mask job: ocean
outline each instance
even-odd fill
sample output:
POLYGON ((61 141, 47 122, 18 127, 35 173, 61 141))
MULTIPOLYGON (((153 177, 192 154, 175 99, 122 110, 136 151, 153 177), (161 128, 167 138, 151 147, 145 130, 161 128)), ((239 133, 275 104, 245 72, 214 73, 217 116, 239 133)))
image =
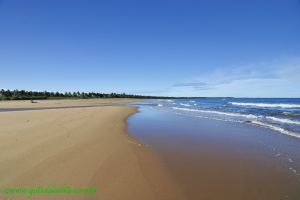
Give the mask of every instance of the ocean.
POLYGON ((198 118, 203 118, 215 120, 219 120, 232 123, 247 123, 256 126, 273 130, 279 133, 295 137, 300 138, 300 98, 201 98, 197 99, 183 99, 161 100, 149 100, 144 103, 150 105, 154 109, 162 111, 171 112, 176 114, 187 115, 198 118))

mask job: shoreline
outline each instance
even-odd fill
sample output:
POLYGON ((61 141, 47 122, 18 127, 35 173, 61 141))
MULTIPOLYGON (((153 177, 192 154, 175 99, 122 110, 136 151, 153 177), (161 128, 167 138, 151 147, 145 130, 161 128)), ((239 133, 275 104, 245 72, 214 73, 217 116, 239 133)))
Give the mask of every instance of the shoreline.
POLYGON ((180 185, 188 199, 222 199, 226 200, 255 199, 300 199, 300 194, 298 189, 300 186, 300 177, 299 173, 300 161, 299 153, 300 147, 300 141, 293 137, 289 137, 285 135, 279 134, 271 130, 239 123, 229 123, 216 120, 199 118, 156 110, 150 107, 145 106, 140 108, 140 112, 129 119, 129 130, 132 135, 151 147, 151 149, 157 153, 180 185))
MULTIPOLYGON (((1 192, 6 187, 27 187, 55 185, 59 187, 63 184, 73 187, 96 187, 98 192, 94 195, 34 195, 32 199, 97 199, 147 199, 151 200, 160 199, 185 199, 180 188, 159 159, 151 150, 130 135, 127 131, 127 118, 136 112, 138 108, 112 105, 103 107, 36 110, 17 112, 0 112, 0 148, 1 152, 0 159, 0 182, 1 192)), ((8 196, 13 199, 28 199, 25 195, 8 196)), ((55 105, 51 102, 47 107, 55 105)), ((59 101, 64 104, 68 102, 59 101)), ((110 100, 112 104, 116 103, 110 100)), ((124 102, 129 100, 120 100, 124 102)))

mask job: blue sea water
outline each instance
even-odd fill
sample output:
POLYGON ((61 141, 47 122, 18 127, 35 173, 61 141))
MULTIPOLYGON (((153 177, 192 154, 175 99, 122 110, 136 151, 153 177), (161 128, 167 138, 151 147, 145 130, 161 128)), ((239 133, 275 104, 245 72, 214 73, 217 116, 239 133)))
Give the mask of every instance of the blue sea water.
POLYGON ((183 99, 161 100, 151 100, 145 103, 156 109, 162 111, 172 112, 178 114, 187 115, 200 118, 205 118, 214 120, 218 120, 236 123, 246 123, 265 128, 271 129, 280 133, 295 137, 300 138, 300 98, 201 98, 197 99, 183 99))

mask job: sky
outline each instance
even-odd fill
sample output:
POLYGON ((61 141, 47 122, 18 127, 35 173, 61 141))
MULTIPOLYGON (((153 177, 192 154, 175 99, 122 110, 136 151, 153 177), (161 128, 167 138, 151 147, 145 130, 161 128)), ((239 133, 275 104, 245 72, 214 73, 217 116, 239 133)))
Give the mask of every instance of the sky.
POLYGON ((220 96, 243 97, 300 97, 300 0, 134 0, 111 0, 107 1, 93 0, 0 0, 0 88, 46 91, 122 92, 146 95, 171 96, 200 96, 216 97, 220 96))

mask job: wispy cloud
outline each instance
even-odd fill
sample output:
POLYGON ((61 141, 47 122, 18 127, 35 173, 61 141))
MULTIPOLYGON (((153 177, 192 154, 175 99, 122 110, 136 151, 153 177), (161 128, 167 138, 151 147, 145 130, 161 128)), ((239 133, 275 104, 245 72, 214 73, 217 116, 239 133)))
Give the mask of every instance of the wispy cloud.
POLYGON ((133 91, 129 91, 129 93, 136 94, 141 94, 148 95, 146 94, 153 95, 162 95, 162 96, 167 93, 170 92, 171 88, 168 87, 168 88, 159 89, 155 90, 145 90, 133 91))
POLYGON ((166 86, 162 88, 150 90, 132 92, 137 94, 171 96, 223 96, 246 97, 300 97, 300 56, 298 57, 292 57, 279 59, 271 62, 263 62, 245 65, 240 65, 216 68, 211 71, 192 78, 187 78, 172 85, 166 86))
POLYGON ((268 81, 283 79, 292 81, 293 80, 300 80, 300 58, 296 57, 291 58, 287 58, 271 62, 263 62, 259 63, 240 66, 235 66, 224 68, 218 68, 211 72, 198 77, 193 80, 196 82, 201 82, 203 85, 216 87, 220 85, 229 84, 233 82, 256 79, 257 80, 270 80, 268 81))
POLYGON ((190 79, 190 81, 185 81, 172 85, 171 90, 173 94, 183 95, 185 96, 190 94, 194 96, 269 96, 287 96, 300 97, 300 57, 289 57, 280 59, 270 62, 263 62, 246 65, 241 65, 226 67, 220 67, 201 75, 190 79), (173 89, 179 89, 180 92, 176 91, 173 89))
POLYGON ((291 58, 288 62, 284 62, 280 63, 278 68, 276 71, 276 72, 280 79, 284 79, 292 82, 296 82, 299 83, 300 77, 300 57, 293 57, 295 58, 291 58))
POLYGON ((183 88, 181 87, 185 88, 184 87, 192 88, 196 90, 204 90, 211 89, 213 88, 206 83, 204 82, 184 82, 182 83, 178 83, 171 86, 174 88, 183 88))

